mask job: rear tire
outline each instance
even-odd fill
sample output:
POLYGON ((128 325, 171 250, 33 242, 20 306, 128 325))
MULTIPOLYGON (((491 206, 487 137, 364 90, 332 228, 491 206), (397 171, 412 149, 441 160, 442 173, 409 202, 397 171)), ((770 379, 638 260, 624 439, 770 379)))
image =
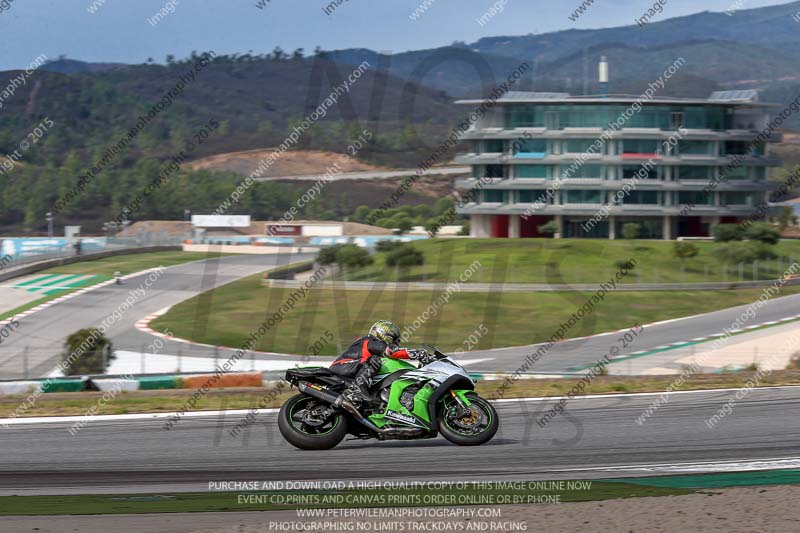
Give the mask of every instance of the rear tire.
POLYGON ((471 414, 468 418, 477 417, 476 425, 471 428, 464 427, 464 418, 458 420, 450 413, 455 401, 451 396, 445 401, 440 412, 438 423, 439 431, 448 441, 461 446, 476 446, 484 444, 493 438, 499 428, 499 416, 491 404, 474 393, 468 393, 467 396, 470 402, 471 414))
POLYGON ((303 413, 308 407, 319 406, 319 401, 303 394, 297 394, 284 403, 280 410, 278 418, 278 427, 284 438, 292 445, 303 450, 327 450, 335 447, 343 440, 347 433, 347 421, 342 413, 336 413, 327 419, 322 426, 309 426, 301 422, 303 413))

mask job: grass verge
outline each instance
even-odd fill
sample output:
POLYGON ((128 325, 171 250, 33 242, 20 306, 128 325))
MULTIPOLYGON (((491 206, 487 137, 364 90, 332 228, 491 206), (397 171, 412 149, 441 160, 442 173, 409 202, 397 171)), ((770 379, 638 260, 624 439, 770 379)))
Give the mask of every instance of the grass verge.
POLYGON ((244 511, 268 511, 302 509, 399 507, 429 507, 463 505, 524 504, 546 502, 557 497, 559 502, 574 502, 643 497, 683 495, 696 492, 692 489, 648 486, 637 484, 598 481, 570 482, 520 482, 511 487, 489 482, 478 487, 471 484, 459 489, 454 486, 445 489, 424 487, 418 488, 339 489, 290 491, 284 490, 159 494, 145 495, 139 494, 0 497, 0 515, 64 515, 244 511), (537 483, 562 483, 564 488, 549 489, 537 483))
MULTIPOLYGON (((280 327, 271 328, 257 343, 255 350, 305 354, 312 332, 329 330, 340 343, 332 342, 322 347, 320 355, 337 355, 351 340, 363 335, 375 318, 390 318, 402 327, 418 322, 423 323, 406 342, 410 345, 424 342, 435 344, 446 351, 465 350, 465 341, 482 323, 488 331, 471 349, 490 349, 543 342, 550 337, 584 305, 593 294, 578 292, 514 293, 453 293, 448 303, 432 315, 426 311, 441 292, 377 290, 371 291, 348 290, 321 287, 311 289, 280 322, 280 327)), ((255 275, 229 284, 182 302, 154 321, 150 327, 160 330, 169 329, 178 337, 212 345, 239 346, 287 301, 295 289, 266 287, 261 284, 262 275, 255 275), (214 320, 199 332, 194 323, 213 299, 214 320)), ((753 302, 763 293, 761 288, 723 291, 698 291, 610 292, 566 333, 569 338, 628 328, 634 325, 698 314, 753 302)), ((781 295, 800 294, 800 286, 782 288, 781 295)))
POLYGON ((743 267, 740 274, 739 265, 726 265, 715 256, 714 252, 721 244, 707 241, 693 242, 699 250, 698 256, 687 260, 682 270, 680 260, 673 255, 674 242, 650 240, 555 239, 429 239, 411 244, 425 254, 426 265, 403 270, 385 265, 385 254, 377 254, 374 265, 338 273, 338 279, 361 281, 405 281, 452 282, 475 261, 479 261, 483 268, 470 277, 468 282, 541 283, 551 284, 602 283, 611 278, 618 269, 615 262, 635 259, 637 264, 634 272, 620 283, 656 283, 729 282, 758 279, 775 279, 783 273, 793 261, 800 261, 800 241, 780 241, 772 250, 783 259, 759 261, 757 276, 753 265, 743 267))
MULTIPOLYGON (((184 405, 193 390, 154 390, 150 391, 121 392, 112 402, 97 402, 103 397, 103 392, 65 393, 42 394, 33 407, 26 411, 25 416, 53 416, 84 415, 91 406, 98 406, 97 414, 115 414, 173 412, 184 405)), ((662 392, 675 381, 675 376, 645 376, 635 377, 613 376, 597 376, 584 389, 583 394, 662 392)), ((272 389, 263 387, 212 389, 197 401, 196 410, 250 409, 256 406, 272 389)), ((502 396, 507 399, 512 398, 558 396, 566 395, 580 378, 517 380, 502 396)), ((719 374, 696 374, 688 377, 683 385, 675 390, 721 389, 742 387, 754 373, 747 371, 719 374)), ((800 385, 800 370, 782 370, 763 376, 759 381, 758 387, 788 385, 800 385)), ((0 395, 0 417, 9 416, 25 399, 26 395, 0 395)), ((477 392, 484 397, 490 397, 503 381, 478 381, 477 392)), ((297 393, 294 389, 281 394, 265 405, 269 408, 277 408, 292 395, 297 393)))

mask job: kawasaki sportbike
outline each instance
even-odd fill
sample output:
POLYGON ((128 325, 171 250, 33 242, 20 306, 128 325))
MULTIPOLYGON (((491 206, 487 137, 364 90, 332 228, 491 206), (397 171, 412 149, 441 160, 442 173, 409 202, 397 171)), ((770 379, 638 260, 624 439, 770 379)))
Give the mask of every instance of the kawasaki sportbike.
POLYGON ((326 368, 314 367, 287 370, 285 379, 301 391, 283 405, 279 414, 279 429, 286 440, 296 447, 305 450, 333 449, 348 433, 359 439, 418 439, 435 437, 440 433, 448 440, 459 445, 480 445, 489 441, 499 429, 498 414, 489 402, 481 398, 474 392, 475 384, 463 367, 434 347, 424 346, 425 357, 420 359, 423 364, 418 368, 407 361, 383 358, 381 368, 372 381, 369 393, 373 396, 358 408, 342 396, 342 391, 354 380, 336 375, 326 368))

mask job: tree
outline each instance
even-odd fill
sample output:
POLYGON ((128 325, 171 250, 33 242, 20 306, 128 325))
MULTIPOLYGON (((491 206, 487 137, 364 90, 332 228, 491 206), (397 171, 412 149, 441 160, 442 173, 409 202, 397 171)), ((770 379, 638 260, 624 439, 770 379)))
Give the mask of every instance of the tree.
POLYGON ((367 205, 362 205, 357 207, 352 216, 352 220, 359 222, 364 222, 369 214, 371 210, 367 205))
POLYGON ((699 250, 695 244, 685 241, 675 241, 673 247, 673 254, 680 259, 681 265, 682 270, 686 260, 694 257, 698 255, 699 250))
POLYGON ((622 235, 623 239, 631 240, 639 238, 641 234, 641 225, 637 223, 625 223, 622 227, 622 235))
POLYGON ((276 46, 273 50, 272 55, 272 59, 276 61, 281 61, 285 59, 286 58, 286 54, 280 46, 276 46))
POLYGON ((304 57, 304 49, 302 48, 296 48, 292 54, 292 59, 295 60, 302 60, 304 57))
POLYGON ((742 239, 742 232, 740 227, 735 224, 719 224, 712 227, 712 232, 715 242, 725 243, 726 242, 738 241, 742 239))
POLYGON ((781 236, 781 232, 770 224, 765 222, 757 222, 752 224, 744 230, 744 235, 748 240, 761 242, 770 245, 774 245, 778 243, 781 236))
POLYGON ((73 333, 66 339, 61 356, 65 375, 102 374, 106 371, 107 363, 116 358, 113 353, 111 341, 107 338, 96 328, 86 328, 73 333))
POLYGON ((540 233, 547 235, 551 235, 560 232, 560 226, 558 222, 554 220, 551 220, 546 223, 542 225, 537 228, 540 233))
POLYGON ((411 219, 406 216, 403 216, 396 219, 395 227, 401 235, 409 231, 413 228, 413 223, 411 219))
POLYGON ((335 245, 321 248, 317 257, 317 262, 323 265, 330 265, 336 263, 337 254, 340 248, 345 245, 339 244, 335 245))
POLYGON ((400 247, 404 246, 404 242, 393 240, 385 239, 377 242, 375 247, 376 251, 385 253, 387 252, 391 252, 400 247))
POLYGON ((747 264, 754 262, 758 257, 757 250, 753 243, 733 241, 724 243, 714 249, 713 253, 722 261, 729 264, 738 264, 742 263, 747 264))
POLYGON ((386 261, 387 266, 403 268, 409 268, 413 266, 422 266, 425 262, 425 258, 423 253, 410 245, 406 244, 403 244, 387 254, 386 261))
POLYGON ((781 232, 790 226, 794 226, 798 225, 798 217, 796 216, 792 207, 786 206, 782 206, 777 218, 778 225, 781 232))
POLYGON ((440 198, 435 202, 434 212, 438 215, 443 214, 454 207, 454 201, 450 198, 440 198))
POLYGON ((424 229, 432 236, 437 235, 441 228, 441 226, 438 219, 434 218, 429 218, 424 224, 424 229))
POLYGON ((352 267, 361 267, 368 266, 373 263, 373 259, 367 250, 354 244, 345 244, 338 249, 336 255, 336 262, 341 268, 352 267))

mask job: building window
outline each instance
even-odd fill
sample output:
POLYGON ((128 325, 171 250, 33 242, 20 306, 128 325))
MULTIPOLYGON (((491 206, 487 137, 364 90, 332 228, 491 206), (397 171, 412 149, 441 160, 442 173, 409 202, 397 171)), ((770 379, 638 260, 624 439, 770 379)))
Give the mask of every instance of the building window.
POLYGON ((640 180, 644 179, 651 180, 658 180, 658 169, 654 166, 634 165, 624 165, 622 168, 622 180, 640 180))
POLYGON ((521 190, 517 192, 518 196, 518 203, 530 204, 538 202, 545 204, 549 204, 550 202, 546 196, 545 191, 541 190, 521 190))
POLYGON ((526 140, 516 139, 511 144, 511 149, 514 154, 545 154, 548 152, 547 147, 547 139, 530 139, 526 140))
POLYGON ((678 203, 682 205, 714 205, 714 192, 696 191, 683 191, 678 193, 678 203))
POLYGON ((606 167, 602 165, 589 165, 585 164, 579 166, 576 168, 571 165, 565 165, 560 167, 561 176, 567 179, 574 178, 604 179, 606 167))
POLYGON ((566 203, 571 204, 599 204, 603 203, 603 191, 595 190, 566 190, 566 203))
POLYGON ((736 191, 725 191, 721 193, 721 203, 724 205, 753 205, 753 193, 736 191))
POLYGON ((484 153, 503 153, 504 149, 504 144, 502 140, 484 140, 484 153))
POLYGON ((533 178, 544 179, 549 178, 548 165, 516 165, 516 178, 533 178))
POLYGON ((505 191, 499 190, 484 190, 484 202, 489 203, 505 203, 505 191))
POLYGON ((641 139, 627 139, 623 141, 623 154, 635 153, 636 154, 654 154, 658 152, 659 148, 659 140, 641 139))
POLYGON ((545 111, 545 128, 551 130, 560 130, 560 120, 559 113, 555 111, 545 111))
POLYGON ((504 165, 486 165, 485 177, 490 178, 504 178, 504 165))
POLYGON ((712 155, 712 150, 713 146, 711 142, 707 141, 690 141, 680 140, 678 146, 679 155, 712 155))
POLYGON ((625 204, 634 204, 658 205, 660 204, 658 191, 631 191, 628 195, 623 198, 622 203, 625 204))
POLYGON ((725 179, 732 180, 750 180, 750 175, 749 171, 750 167, 740 166, 727 166, 721 168, 720 176, 725 179))
POLYGON ((676 168, 678 169, 677 176, 679 180, 708 180, 711 175, 711 171, 712 167, 704 166, 681 166, 676 168))
MULTIPOLYGON (((589 152, 590 148, 594 143, 596 141, 589 139, 572 139, 568 140, 564 143, 565 149, 565 153, 572 154, 577 154, 589 152)), ((602 149, 593 153, 603 153, 602 149)))
POLYGON ((671 129, 676 130, 680 129, 684 123, 684 112, 673 112, 670 114, 671 120, 671 129))

